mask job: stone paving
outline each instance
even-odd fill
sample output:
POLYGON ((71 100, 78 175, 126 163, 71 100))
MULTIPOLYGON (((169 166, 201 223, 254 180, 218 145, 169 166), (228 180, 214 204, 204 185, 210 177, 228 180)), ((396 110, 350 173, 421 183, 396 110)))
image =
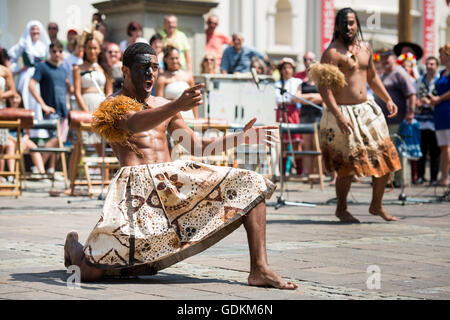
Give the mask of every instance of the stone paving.
MULTIPOLYGON (((408 202, 405 206, 397 201, 400 191, 396 189, 385 194, 386 209, 400 219, 396 222, 387 223, 367 212, 371 191, 370 180, 364 178, 362 183, 353 184, 350 196, 351 212, 361 220, 362 224, 341 224, 334 216, 334 188, 327 186, 323 192, 316 186, 312 189, 306 184, 289 182, 285 199, 316 203, 317 207, 283 207, 277 210, 268 206, 267 219, 267 248, 270 265, 284 277, 299 284, 296 291, 283 291, 275 289, 250 287, 246 284, 249 267, 249 257, 245 231, 242 227, 214 246, 200 254, 161 271, 157 275, 128 279, 110 279, 95 283, 82 283, 80 290, 67 287, 69 276, 63 264, 63 246, 66 233, 74 229, 78 231, 83 243, 99 217, 102 201, 85 197, 49 197, 50 182, 27 182, 27 189, 19 199, 0 197, 0 299, 138 299, 161 300, 171 299, 192 300, 236 300, 380 299, 450 299, 450 203, 436 201, 446 191, 442 188, 407 187, 406 195, 431 201, 427 203, 408 202), (371 270, 380 272, 372 275, 371 270)), ((278 190, 269 202, 277 200, 278 190)))

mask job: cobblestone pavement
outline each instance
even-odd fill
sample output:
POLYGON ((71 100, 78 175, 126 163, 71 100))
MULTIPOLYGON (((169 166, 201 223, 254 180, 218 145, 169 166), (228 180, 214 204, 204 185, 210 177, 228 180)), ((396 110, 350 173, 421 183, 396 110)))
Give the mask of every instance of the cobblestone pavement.
MULTIPOLYGON (((203 300, 256 299, 268 300, 291 299, 450 299, 450 202, 437 202, 438 197, 446 191, 441 188, 414 187, 406 189, 406 195, 431 201, 427 203, 408 202, 403 207, 398 200, 399 189, 385 194, 385 205, 389 212, 399 218, 398 222, 387 223, 367 212, 371 191, 369 180, 353 184, 350 196, 351 212, 361 220, 362 224, 341 224, 334 216, 334 188, 327 186, 323 193, 317 185, 311 190, 307 184, 289 182, 286 199, 316 203, 316 207, 284 207, 277 210, 268 206, 267 221, 267 248, 270 265, 284 277, 299 284, 299 288, 294 291, 250 287, 246 284, 249 267, 249 258, 245 231, 242 227, 214 246, 200 254, 185 260, 152 276, 129 279, 111 279, 96 283, 81 283, 81 289, 70 289, 67 285, 69 276, 63 264, 63 246, 66 233, 73 229, 79 231, 80 239, 83 243, 99 217, 102 201, 85 197, 49 197, 50 182, 27 182, 27 189, 19 199, 0 197, 0 299, 174 299, 203 300), (380 272, 372 275, 371 270, 380 272)), ((276 191, 271 202, 280 194, 276 191)))

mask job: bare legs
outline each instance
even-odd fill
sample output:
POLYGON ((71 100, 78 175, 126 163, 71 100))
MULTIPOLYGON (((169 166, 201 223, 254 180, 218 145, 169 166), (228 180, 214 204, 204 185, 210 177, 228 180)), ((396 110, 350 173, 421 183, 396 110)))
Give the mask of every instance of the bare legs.
POLYGON ((448 176, 450 168, 450 146, 446 145, 447 146, 440 146, 441 151, 440 155, 440 159, 441 177, 438 183, 440 185, 447 186, 449 185, 448 176))
POLYGON ((353 176, 349 176, 341 177, 338 175, 336 179, 335 187, 336 191, 337 201, 337 205, 335 214, 338 219, 342 222, 353 223, 359 223, 359 220, 353 217, 348 210, 347 202, 347 198, 350 188, 353 176))
MULTIPOLYGON (((336 217, 338 217, 341 222, 355 223, 359 223, 359 220, 353 217, 348 210, 347 202, 347 198, 350 188, 352 182, 353 176, 348 176, 342 177, 338 176, 336 180, 336 190, 337 200, 336 217)), ((387 181, 389 177, 389 174, 385 175, 385 176, 378 178, 373 177, 373 181, 372 200, 369 208, 369 212, 374 215, 380 216, 382 218, 387 221, 396 221, 397 219, 386 212, 382 205, 382 201, 387 181)))
POLYGON ((86 265, 85 256, 83 251, 83 247, 78 241, 78 235, 74 230, 67 235, 65 244, 64 249, 64 256, 65 266, 68 267, 71 265, 76 265, 80 267, 81 275, 81 281, 88 282, 100 280, 103 277, 104 271, 100 269, 86 265))
POLYGON ((382 200, 384 193, 385 188, 390 174, 388 174, 379 178, 373 177, 373 186, 372 201, 369 208, 369 212, 374 215, 377 215, 387 221, 396 221, 397 219, 386 212, 382 205, 382 200))
POLYGON ((268 267, 266 248, 266 209, 265 202, 261 202, 244 217, 244 226, 247 232, 250 255, 250 273, 248 280, 249 285, 256 286, 271 286, 282 289, 296 289, 298 285, 286 281, 268 267))
MULTIPOLYGON (((244 217, 244 226, 247 232, 250 255, 250 274, 248 278, 249 285, 256 286, 270 286, 282 289, 295 289, 299 286, 287 281, 282 278, 268 266, 266 250, 266 209, 265 202, 261 202, 244 217)), ((81 271, 81 280, 87 282, 99 280, 103 277, 104 271, 86 264, 85 257, 83 250, 83 246, 78 242, 78 235, 74 230, 67 235, 64 248, 65 250, 65 266, 76 265, 80 267, 81 271)))

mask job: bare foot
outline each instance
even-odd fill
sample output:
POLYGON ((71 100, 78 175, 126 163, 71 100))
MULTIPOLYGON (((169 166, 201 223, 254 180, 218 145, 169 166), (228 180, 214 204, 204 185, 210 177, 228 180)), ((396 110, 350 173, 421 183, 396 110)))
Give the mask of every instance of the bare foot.
POLYGON ((74 242, 77 243, 78 243, 78 234, 76 231, 72 231, 67 234, 65 243, 64 248, 64 264, 66 268, 73 264, 72 263, 70 255, 71 248, 74 246, 74 242))
POLYGON ((389 215, 383 207, 379 208, 373 207, 371 206, 369 209, 369 214, 370 212, 373 216, 374 215, 382 217, 385 221, 396 221, 398 220, 396 217, 389 215))
POLYGON ((298 285, 289 281, 283 279, 275 272, 267 267, 268 268, 261 268, 254 272, 252 272, 248 278, 248 284, 251 286, 268 286, 280 289, 286 289, 293 290, 298 288, 298 285))
POLYGON ((342 222, 349 223, 360 223, 360 221, 351 215, 349 211, 347 210, 336 210, 335 216, 342 222))

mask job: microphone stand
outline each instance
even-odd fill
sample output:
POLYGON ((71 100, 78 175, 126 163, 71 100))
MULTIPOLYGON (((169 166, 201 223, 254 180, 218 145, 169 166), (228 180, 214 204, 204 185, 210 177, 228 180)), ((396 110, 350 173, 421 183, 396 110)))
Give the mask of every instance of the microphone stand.
POLYGON ((274 206, 276 211, 277 210, 282 207, 287 206, 294 206, 313 207, 317 206, 315 204, 293 201, 286 201, 283 196, 285 190, 284 177, 285 173, 283 169, 283 161, 284 141, 282 129, 282 124, 286 123, 288 134, 288 141, 290 148, 291 155, 294 166, 296 169, 295 159, 293 150, 292 145, 292 139, 288 123, 286 106, 283 97, 284 93, 289 93, 286 89, 278 87, 274 87, 279 90, 282 97, 282 104, 278 107, 279 113, 279 119, 280 145, 279 161, 280 171, 280 196, 277 197, 276 203, 267 203, 268 206, 274 206), (284 121, 282 120, 284 115, 284 121))

